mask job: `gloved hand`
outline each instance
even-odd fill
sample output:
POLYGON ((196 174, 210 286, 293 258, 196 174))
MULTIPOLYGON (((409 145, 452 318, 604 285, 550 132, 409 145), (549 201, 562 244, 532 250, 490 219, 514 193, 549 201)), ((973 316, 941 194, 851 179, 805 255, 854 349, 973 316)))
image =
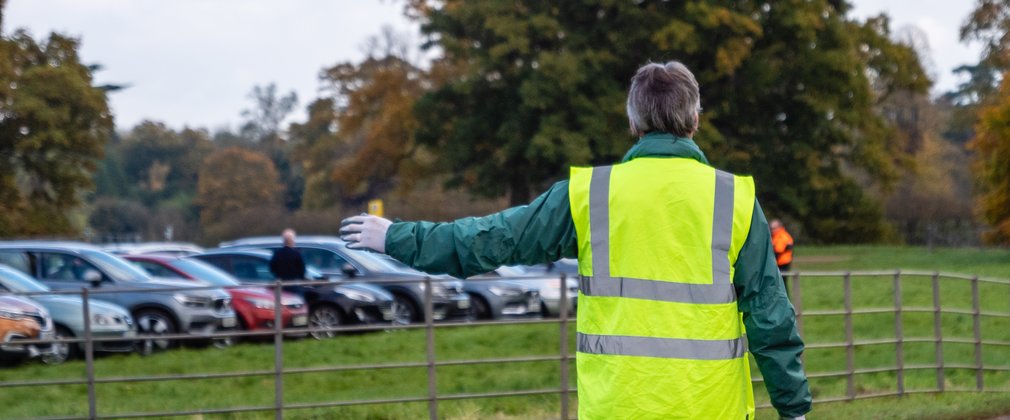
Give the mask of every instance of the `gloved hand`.
POLYGON ((340 230, 341 238, 347 242, 347 247, 353 249, 370 249, 377 252, 385 253, 385 247, 386 233, 392 222, 387 219, 370 215, 363 214, 344 219, 341 223, 342 226, 340 230))
POLYGON ((805 417, 805 415, 802 415, 798 417, 780 417, 780 419, 785 420, 806 420, 805 417))

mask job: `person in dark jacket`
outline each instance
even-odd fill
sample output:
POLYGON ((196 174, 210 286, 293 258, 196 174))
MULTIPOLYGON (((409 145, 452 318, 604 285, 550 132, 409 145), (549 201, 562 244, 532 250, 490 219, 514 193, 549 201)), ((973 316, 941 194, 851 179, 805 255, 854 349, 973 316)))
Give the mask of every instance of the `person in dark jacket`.
POLYGON ((274 252, 270 262, 270 269, 272 274, 277 278, 283 280, 303 280, 305 277, 305 266, 304 261, 300 253, 294 248, 295 244, 295 231, 291 229, 285 229, 282 233, 282 237, 284 246, 274 252))

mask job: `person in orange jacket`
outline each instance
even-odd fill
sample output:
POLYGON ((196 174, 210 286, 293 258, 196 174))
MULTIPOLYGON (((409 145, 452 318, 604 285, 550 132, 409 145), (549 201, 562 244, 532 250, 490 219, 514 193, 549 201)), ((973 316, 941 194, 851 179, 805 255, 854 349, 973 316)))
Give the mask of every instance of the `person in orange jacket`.
MULTIPOLYGON (((776 258, 776 262, 781 273, 790 271, 792 260, 793 262, 793 251, 794 241, 792 237, 786 230, 780 219, 773 219, 769 225, 771 230, 772 236, 771 240, 776 258)), ((783 281, 786 287, 787 292, 789 291, 787 278, 783 275, 783 281)))

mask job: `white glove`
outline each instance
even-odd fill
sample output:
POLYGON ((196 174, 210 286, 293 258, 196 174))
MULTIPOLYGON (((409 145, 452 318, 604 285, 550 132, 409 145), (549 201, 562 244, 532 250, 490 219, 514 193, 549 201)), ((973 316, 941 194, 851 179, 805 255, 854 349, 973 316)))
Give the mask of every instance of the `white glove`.
POLYGON ((805 415, 800 415, 802 416, 789 418, 787 417, 780 417, 780 419, 787 420, 806 420, 805 417, 805 415))
POLYGON ((385 243, 387 230, 392 223, 390 220, 380 217, 362 214, 344 219, 341 223, 341 239, 347 242, 347 247, 353 249, 368 249, 385 254, 385 243))

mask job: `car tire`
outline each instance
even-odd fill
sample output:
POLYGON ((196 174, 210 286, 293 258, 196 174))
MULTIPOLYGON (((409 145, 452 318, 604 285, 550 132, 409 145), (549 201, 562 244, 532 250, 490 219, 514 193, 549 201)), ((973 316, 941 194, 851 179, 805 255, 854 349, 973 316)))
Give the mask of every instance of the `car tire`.
POLYGON ((394 297, 392 310, 393 312, 393 324, 398 325, 404 325, 420 321, 421 315, 417 305, 407 296, 400 294, 395 294, 394 297))
MULTIPOLYGON (((169 314, 161 310, 155 309, 142 309, 135 312, 133 315, 137 328, 138 335, 166 335, 175 334, 179 331, 175 322, 169 314)), ((175 344, 172 340, 152 338, 141 338, 137 344, 139 353, 143 355, 149 355, 155 352, 167 350, 175 344)))
MULTIPOLYGON (((61 364, 68 360, 79 356, 78 343, 53 343, 53 352, 42 357, 42 362, 47 365, 56 365, 61 364)), ((70 330, 63 326, 57 325, 55 329, 54 339, 70 339, 74 338, 74 334, 70 330)))
POLYGON ((333 306, 325 305, 318 305, 310 309, 308 324, 310 331, 310 335, 317 340, 327 339, 335 337, 339 333, 335 331, 319 331, 315 329, 339 327, 343 324, 343 316, 340 310, 333 306))
POLYGON ((470 293, 472 309, 471 310, 473 315, 476 320, 489 320, 494 318, 489 304, 484 297, 474 293, 470 293))

